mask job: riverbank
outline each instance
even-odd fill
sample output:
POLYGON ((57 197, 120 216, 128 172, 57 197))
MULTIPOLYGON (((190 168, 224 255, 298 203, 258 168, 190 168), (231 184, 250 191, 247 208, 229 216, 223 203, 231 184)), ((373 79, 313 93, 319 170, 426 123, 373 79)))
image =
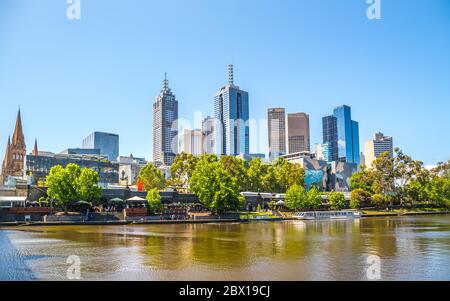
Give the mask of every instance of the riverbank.
MULTIPOLYGON (((9 228, 7 227, 30 226, 75 226, 73 225, 82 226, 109 226, 132 225, 160 225, 165 224, 169 225, 174 224, 197 224, 220 223, 235 223, 239 222, 243 223, 250 222, 271 222, 297 220, 292 217, 284 217, 282 218, 271 218, 237 219, 220 219, 188 220, 163 220, 131 221, 126 221, 122 220, 116 221, 110 221, 64 222, 65 221, 57 222, 0 222, 0 227, 9 228)), ((386 217, 418 216, 431 215, 446 215, 450 213, 449 211, 396 211, 392 212, 363 210, 361 215, 363 218, 386 217)))

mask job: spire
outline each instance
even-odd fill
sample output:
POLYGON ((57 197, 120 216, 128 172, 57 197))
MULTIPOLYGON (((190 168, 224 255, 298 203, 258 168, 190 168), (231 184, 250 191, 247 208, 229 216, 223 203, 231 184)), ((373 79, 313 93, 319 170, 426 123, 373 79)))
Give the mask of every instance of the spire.
POLYGON ((14 145, 18 145, 25 146, 25 144, 22 124, 21 117, 21 111, 19 106, 19 109, 16 121, 15 130, 13 135, 12 144, 14 145))
POLYGON ((3 162, 2 169, 2 173, 4 173, 6 168, 8 167, 10 159, 10 155, 11 139, 9 135, 7 145, 5 151, 5 156, 3 162))
POLYGON ((170 92, 169 82, 167 78, 167 73, 165 73, 165 78, 163 82, 163 87, 162 92, 165 93, 170 93, 171 91, 170 92))
POLYGON ((38 150, 37 137, 35 140, 34 148, 32 154, 34 156, 38 156, 39 152, 38 150))
POLYGON ((233 86, 234 84, 234 66, 231 64, 229 64, 228 67, 228 80, 229 84, 233 86))

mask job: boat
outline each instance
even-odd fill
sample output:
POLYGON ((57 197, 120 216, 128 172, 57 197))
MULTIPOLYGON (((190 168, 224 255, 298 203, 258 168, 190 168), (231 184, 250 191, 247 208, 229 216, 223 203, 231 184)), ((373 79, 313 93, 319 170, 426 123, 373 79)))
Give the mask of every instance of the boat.
POLYGON ((350 219, 361 218, 361 214, 359 211, 351 210, 344 210, 340 211, 319 211, 303 212, 299 212, 294 214, 293 217, 294 218, 301 220, 341 220, 350 219))

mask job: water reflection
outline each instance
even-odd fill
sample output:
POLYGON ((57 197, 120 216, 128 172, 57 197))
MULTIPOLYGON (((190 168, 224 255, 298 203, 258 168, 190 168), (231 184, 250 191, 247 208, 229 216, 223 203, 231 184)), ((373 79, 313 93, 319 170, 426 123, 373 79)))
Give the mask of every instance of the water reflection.
MULTIPOLYGON (((64 280, 67 267, 65 260, 69 255, 78 255, 82 260, 82 279, 167 280, 365 280, 366 259, 368 255, 379 255, 382 260, 382 276, 384 280, 439 279, 450 280, 450 218, 446 216, 427 217, 379 218, 345 221, 290 222, 217 224, 86 227, 80 226, 19 228, 0 232, 0 239, 7 237, 10 244, 4 269, 15 275, 15 279, 35 276, 39 279, 49 279, 64 280), (19 264, 24 257, 17 254, 29 254, 25 266, 30 269, 24 274, 19 264)), ((0 274, 1 281, 7 277, 0 274)))

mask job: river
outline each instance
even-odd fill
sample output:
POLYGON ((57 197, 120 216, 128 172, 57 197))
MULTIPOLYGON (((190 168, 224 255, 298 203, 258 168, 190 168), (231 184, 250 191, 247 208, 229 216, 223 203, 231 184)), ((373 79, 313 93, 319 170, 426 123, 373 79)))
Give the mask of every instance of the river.
POLYGON ((83 280, 368 280, 367 270, 373 267, 373 262, 368 263, 367 258, 372 255, 379 256, 380 262, 376 267, 382 280, 450 280, 450 215, 436 216, 376 218, 364 218, 360 220, 308 222, 297 221, 237 223, 229 224, 205 224, 163 225, 20 227, 0 229, 0 280, 67 280, 68 257, 74 255, 80 258, 80 275, 83 280))

